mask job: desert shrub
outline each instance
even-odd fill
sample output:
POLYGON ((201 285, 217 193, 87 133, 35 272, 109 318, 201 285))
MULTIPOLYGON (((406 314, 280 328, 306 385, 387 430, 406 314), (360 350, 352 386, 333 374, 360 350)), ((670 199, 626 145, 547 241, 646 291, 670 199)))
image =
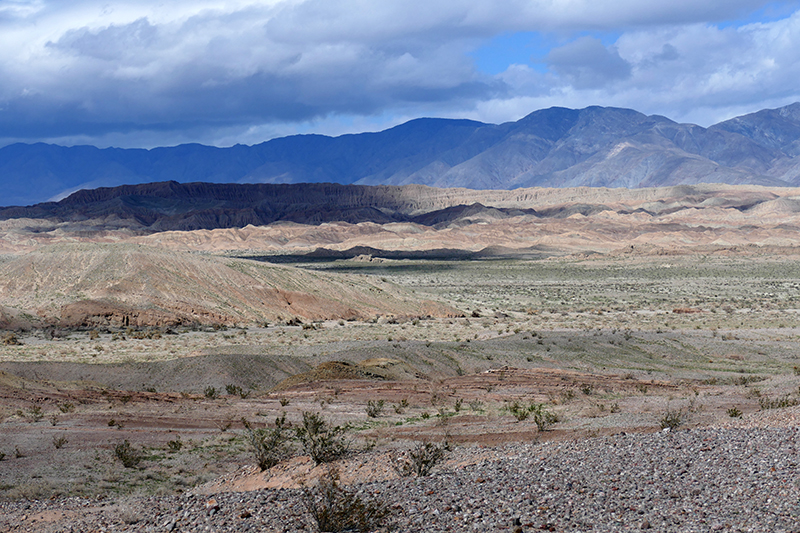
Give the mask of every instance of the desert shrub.
POLYGON ((394 411, 398 414, 402 414, 409 404, 408 405, 408 400, 404 398, 399 404, 394 404, 393 407, 394 411))
POLYGON ((423 477, 429 475, 433 468, 444 459, 449 446, 446 442, 438 445, 430 442, 419 442, 402 457, 393 459, 393 466, 399 475, 406 477, 413 475, 419 477, 423 477))
POLYGON ((302 425, 296 429, 296 435, 308 455, 318 464, 330 462, 342 457, 348 452, 350 444, 345 435, 347 428, 340 426, 332 426, 318 413, 304 411, 302 425))
POLYGON ((116 444, 114 447, 114 454, 122 463, 125 468, 132 468, 138 465, 143 458, 142 451, 131 445, 131 444, 127 439, 120 443, 116 444))
POLYGON ((0 452, 0 461, 3 461, 5 457, 5 453, 0 452))
POLYGON ((15 333, 9 332, 3 335, 1 339, 2 344, 11 346, 14 345, 21 345, 22 343, 17 337, 15 333))
POLYGON ((736 407, 735 406, 728 409, 727 408, 727 413, 729 417, 734 418, 740 418, 742 415, 742 411, 736 407))
POLYGON ((65 402, 64 404, 60 404, 58 407, 61 412, 65 414, 73 412, 75 409, 75 405, 69 402, 65 402))
POLYGON ((206 398, 211 399, 215 399, 217 398, 219 393, 218 392, 216 388, 212 386, 209 386, 204 389, 204 394, 206 398))
POLYGON ((169 450, 169 451, 174 453, 179 451, 181 450, 183 446, 183 442, 181 440, 179 435, 175 440, 171 440, 167 442, 167 446, 169 450))
POLYGON ((550 427, 559 421, 558 415, 548 410, 542 402, 538 404, 532 404, 529 406, 529 410, 539 431, 546 431, 550 429, 550 427))
POLYGON ((228 395, 237 395, 241 397, 239 398, 246 399, 250 395, 251 391, 249 390, 245 390, 241 387, 237 385, 232 384, 228 384, 225 388, 228 395))
POLYGON ((381 415, 383 411, 385 402, 381 399, 376 401, 370 400, 367 402, 366 411, 367 416, 371 418, 375 418, 381 415))
POLYGON ((44 412, 43 412, 42 408, 37 405, 35 405, 30 408, 28 413, 30 418, 33 422, 37 422, 41 420, 44 416, 44 412))
POLYGON ((686 412, 681 409, 672 410, 668 405, 665 411, 659 421, 660 427, 663 429, 667 429, 674 430, 681 426, 685 421, 686 412))
POLYGON ((463 404, 463 398, 460 398, 456 400, 454 404, 454 410, 456 413, 460 412, 461 409, 463 404))
POLYGON ((783 395, 783 396, 773 399, 764 396, 759 398, 759 403, 761 410, 775 409, 795 406, 800 402, 797 398, 793 398, 788 394, 783 395))
POLYGON ((289 405, 290 401, 288 398, 284 397, 282 397, 279 402, 282 407, 287 407, 285 406, 289 405))
POLYGON ((507 406, 507 410, 516 418, 518 422, 524 421, 530 416, 530 412, 528 408, 522 405, 517 401, 515 401, 507 406))
POLYGON ((68 443, 68 441, 66 437, 61 436, 55 437, 54 435, 53 440, 53 444, 56 449, 60 449, 61 448, 68 443))
POLYGON ((262 471, 266 470, 274 466, 286 458, 291 454, 290 442, 291 438, 290 427, 286 422, 286 415, 284 412, 281 417, 276 417, 275 422, 275 427, 271 428, 253 428, 246 419, 242 419, 250 446, 259 467, 262 471))
POLYGON ((384 501, 379 499, 365 500, 353 493, 342 488, 339 484, 339 475, 337 471, 331 468, 319 481, 317 487, 303 490, 303 503, 315 521, 320 532, 331 532, 335 533, 348 531, 369 532, 384 526, 391 513, 391 509, 384 501))

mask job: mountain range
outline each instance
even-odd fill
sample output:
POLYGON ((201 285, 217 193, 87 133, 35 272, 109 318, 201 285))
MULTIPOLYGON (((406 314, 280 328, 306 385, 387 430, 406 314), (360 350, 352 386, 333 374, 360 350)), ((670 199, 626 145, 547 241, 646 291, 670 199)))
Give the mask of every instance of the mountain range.
POLYGON ((13 144, 0 149, 0 206, 21 206, 62 199, 77 190, 167 181, 254 184, 324 183, 370 185, 396 185, 419 184, 437 187, 463 187, 473 189, 514 189, 524 187, 613 187, 635 188, 707 183, 789 186, 800 186, 800 102, 785 107, 759 111, 704 128, 693 124, 680 124, 659 115, 648 116, 630 109, 594 107, 577 110, 556 107, 534 112, 518 121, 496 125, 466 120, 422 118, 384 131, 340 136, 298 135, 275 139, 256 145, 221 148, 192 144, 146 150, 39 144, 13 144))

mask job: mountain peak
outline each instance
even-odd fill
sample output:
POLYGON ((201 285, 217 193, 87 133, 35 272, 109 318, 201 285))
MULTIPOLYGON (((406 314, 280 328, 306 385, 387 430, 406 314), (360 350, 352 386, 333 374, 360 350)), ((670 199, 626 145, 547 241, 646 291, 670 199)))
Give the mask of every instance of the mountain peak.
POLYGON ((26 205, 61 196, 65 191, 151 182, 276 183, 324 183, 386 185, 420 184, 438 187, 463 187, 479 189, 503 189, 531 186, 561 187, 576 186, 642 187, 713 182, 736 184, 800 185, 800 102, 780 108, 755 112, 706 128, 689 124, 679 124, 659 115, 648 116, 632 109, 595 106, 577 110, 557 106, 532 112, 518 121, 497 125, 462 119, 419 118, 383 131, 339 136, 301 135, 279 138, 253 146, 218 148, 192 144, 148 150, 130 149, 99 149, 88 146, 65 147, 42 144, 17 144, 0 148, 0 205, 26 205))

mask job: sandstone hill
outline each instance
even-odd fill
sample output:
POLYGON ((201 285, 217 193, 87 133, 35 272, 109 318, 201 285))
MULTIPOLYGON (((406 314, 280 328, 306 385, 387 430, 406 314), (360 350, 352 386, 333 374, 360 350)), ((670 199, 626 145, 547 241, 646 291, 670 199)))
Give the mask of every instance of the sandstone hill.
POLYGON ((421 184, 438 187, 466 187, 474 189, 511 189, 521 187, 657 187, 684 184, 711 183, 775 185, 799 185, 800 102, 785 107, 742 116, 708 128, 678 123, 661 116, 648 116, 630 109, 594 107, 576 110, 557 107, 536 111, 518 121, 497 125, 464 120, 417 119, 382 132, 335 137, 300 135, 275 139, 253 146, 214 147, 189 145, 149 150, 16 144, 0 148, 0 206, 29 205, 82 189, 164 181, 232 183, 324 183, 387 185, 421 184))
POLYGON ((455 311, 431 302, 421 302, 402 289, 378 279, 357 278, 310 272, 294 268, 239 259, 226 259, 136 245, 114 244, 63 244, 46 247, 0 262, 0 305, 15 312, 1 312, 0 318, 8 323, 23 319, 38 325, 83 326, 160 326, 182 324, 239 324, 321 319, 363 319, 380 315, 444 315, 455 311))

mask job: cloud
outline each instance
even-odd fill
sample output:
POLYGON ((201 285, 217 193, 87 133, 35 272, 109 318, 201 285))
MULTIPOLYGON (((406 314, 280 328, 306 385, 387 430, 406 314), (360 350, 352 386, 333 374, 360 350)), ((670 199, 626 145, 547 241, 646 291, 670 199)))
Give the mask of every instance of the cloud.
POLYGON ((762 0, 658 1, 522 0, 404 0, 228 0, 105 2, 78 0, 74 2, 0 0, 0 131, 6 140, 70 140, 119 143, 230 142, 240 138, 252 143, 259 134, 315 130, 333 132, 343 124, 361 124, 355 117, 380 117, 369 123, 383 124, 413 116, 462 116, 491 121, 514 120, 542 105, 616 105, 687 117, 700 107, 709 115, 762 101, 781 101, 796 97, 798 31, 797 14, 761 24, 716 26, 774 4, 762 0), (498 34, 540 31, 556 45, 542 57, 546 71, 515 63, 497 75, 478 71, 470 54, 498 34))
POLYGON ((576 89, 582 89, 600 87, 612 82, 624 80, 630 77, 632 68, 630 63, 621 58, 616 47, 605 47, 599 39, 589 37, 582 37, 577 40, 555 49, 551 50, 546 59, 551 69, 555 72, 567 78, 576 89))
POLYGON ((582 107, 593 103, 632 108, 648 113, 661 114, 676 120, 708 125, 741 114, 769 107, 776 107, 800 100, 800 89, 794 80, 800 79, 800 57, 795 53, 800 47, 800 10, 788 17, 770 22, 724 27, 707 24, 636 29, 622 33, 611 46, 603 47, 597 39, 586 37, 579 38, 551 51, 547 58, 549 73, 543 74, 516 64, 500 76, 513 88, 508 99, 479 102, 471 118, 493 122, 503 121, 539 108, 555 105, 582 107))

